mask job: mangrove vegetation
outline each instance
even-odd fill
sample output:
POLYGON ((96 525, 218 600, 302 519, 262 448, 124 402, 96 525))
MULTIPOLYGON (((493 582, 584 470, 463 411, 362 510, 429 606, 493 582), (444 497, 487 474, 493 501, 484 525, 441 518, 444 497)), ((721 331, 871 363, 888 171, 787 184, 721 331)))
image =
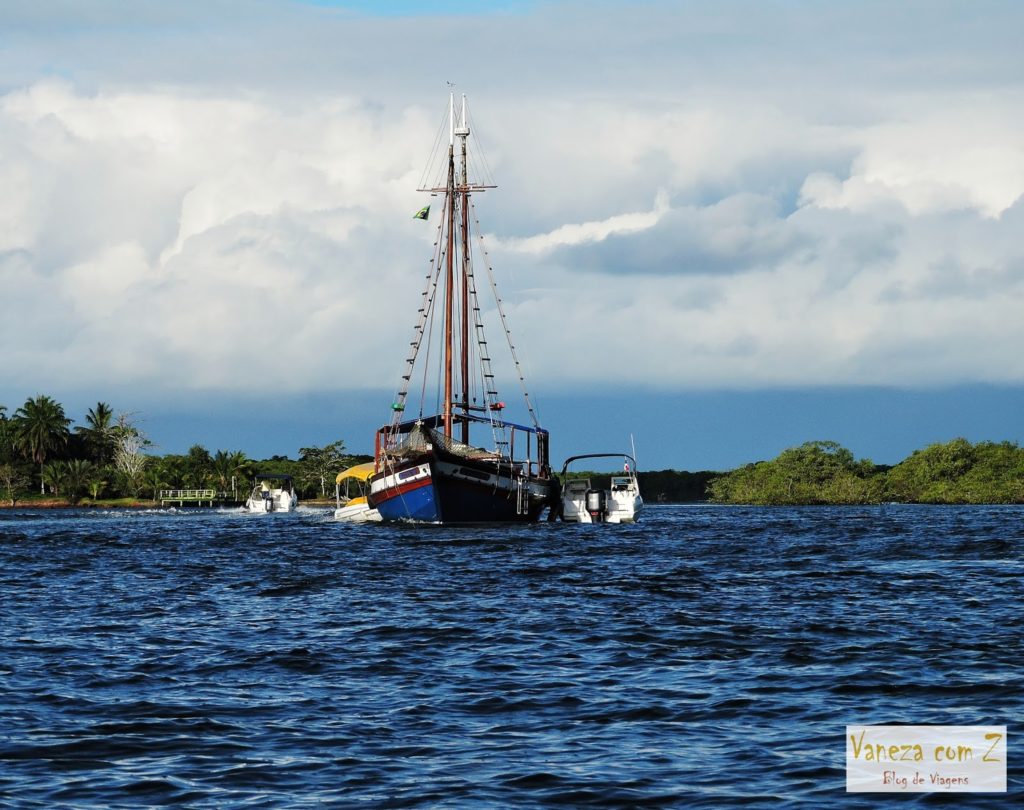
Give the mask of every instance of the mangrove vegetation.
POLYGON ((708 486, 709 500, 721 503, 768 505, 827 504, 865 504, 887 502, 941 504, 1001 504, 1024 503, 1024 449, 1012 442, 981 442, 973 444, 962 437, 945 443, 937 443, 917 451, 895 466, 876 465, 865 459, 857 460, 849 450, 832 441, 813 441, 786 450, 773 460, 751 464, 714 478, 708 486))

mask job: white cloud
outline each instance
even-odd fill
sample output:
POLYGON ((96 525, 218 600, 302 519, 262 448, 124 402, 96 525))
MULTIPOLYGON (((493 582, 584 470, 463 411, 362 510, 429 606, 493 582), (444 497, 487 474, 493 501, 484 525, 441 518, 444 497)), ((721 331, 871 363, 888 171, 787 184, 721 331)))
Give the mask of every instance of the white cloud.
POLYGON ((669 209, 667 193, 659 190, 652 211, 619 214, 600 221, 595 221, 576 224, 565 224, 547 233, 526 237, 504 240, 498 239, 494 240, 500 248, 513 252, 532 254, 543 254, 554 248, 600 242, 613 235, 637 233, 654 227, 669 209))
MULTIPOLYGON (((370 20, 315 10, 266 6, 237 33, 226 25, 228 2, 206 24, 222 38, 221 66, 177 35, 134 74, 115 58, 138 59, 144 47, 113 26, 66 33, 71 77, 55 80, 42 68, 0 96, 0 330, 7 379, 18 393, 60 385, 136 385, 159 389, 240 389, 393 386, 402 370, 435 226, 410 219, 423 200, 414 193, 439 117, 421 76, 399 89, 395 77, 413 69, 419 54, 408 46, 429 31, 477 44, 485 37, 526 43, 517 86, 497 45, 476 80, 485 87, 473 114, 501 188, 477 200, 520 349, 542 382, 718 387, 1024 381, 1019 313, 1024 305, 1024 253, 1019 246, 1024 187, 1024 87, 995 42, 959 43, 960 86, 946 72, 930 83, 897 59, 864 62, 857 36, 833 41, 818 70, 799 62, 797 50, 772 52, 756 37, 709 52, 701 35, 735 23, 736 9, 681 18, 667 5, 632 21, 631 46, 646 48, 646 68, 601 35, 618 27, 625 12, 613 7, 583 17, 562 4, 494 23, 370 20), (593 71, 569 72, 556 27, 537 24, 570 19, 588 28, 566 34, 593 71), (552 77, 548 96, 536 94, 543 75, 552 77), (394 63, 378 57, 385 41, 394 63)), ((24 34, 0 53, 3 65, 29 53, 24 34)), ((920 59, 936 66, 941 43, 923 43, 920 59)), ((58 58, 40 33, 40 65, 58 58)), ((22 16, 45 33, 48 22, 24 10, 22 16)), ((837 12, 818 11, 825 27, 837 12)))
POLYGON ((1024 114, 1020 114, 1020 94, 1014 94, 983 104, 975 102, 955 103, 939 112, 929 111, 914 120, 879 124, 858 133, 859 152, 849 177, 841 181, 828 173, 816 173, 808 177, 801 192, 804 200, 810 204, 859 210, 893 199, 915 214, 949 210, 974 209, 989 217, 997 217, 1024 194, 1024 154, 1019 137, 1024 128, 1024 114))

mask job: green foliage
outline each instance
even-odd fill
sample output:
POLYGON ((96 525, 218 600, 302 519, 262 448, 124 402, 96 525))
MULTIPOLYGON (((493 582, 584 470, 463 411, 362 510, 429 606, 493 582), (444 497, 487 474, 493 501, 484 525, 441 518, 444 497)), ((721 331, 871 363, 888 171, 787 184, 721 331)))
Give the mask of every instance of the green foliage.
POLYGON ((113 476, 114 472, 110 467, 94 467, 91 474, 88 479, 86 488, 92 500, 95 501, 102 496, 105 490, 113 476))
POLYGON ((41 481, 44 486, 50 493, 56 497, 60 497, 65 487, 66 472, 65 467, 65 462, 61 461, 53 461, 43 466, 41 470, 41 481))
MULTIPOLYGON (((49 396, 38 395, 34 398, 29 398, 14 414, 11 420, 13 431, 13 444, 25 457, 31 459, 40 466, 40 477, 42 480, 42 468, 48 456, 54 451, 67 445, 71 420, 66 417, 63 407, 49 396)), ((43 492, 44 483, 41 479, 40 491, 43 492)))
POLYGON ((192 446, 184 457, 182 464, 182 485, 186 488, 203 488, 212 474, 213 459, 208 450, 198 444, 192 446))
POLYGON ((662 471, 638 472, 637 476, 641 492, 648 503, 661 502, 697 502, 706 500, 708 496, 707 491, 709 482, 719 474, 709 471, 691 472, 672 470, 660 470, 662 471))
POLYGON ((13 415, 0 404, 0 497, 13 504, 24 497, 32 483, 32 472, 23 459, 39 464, 36 479, 41 493, 75 502, 87 494, 94 501, 102 496, 132 499, 143 496, 157 500, 161 489, 190 489, 213 488, 229 496, 246 497, 254 472, 289 474, 306 487, 305 495, 324 494, 340 470, 354 461, 344 451, 344 442, 340 440, 326 446, 302 448, 300 462, 279 455, 257 464, 242 451, 218 450, 213 454, 200 444, 193 445, 185 455, 152 455, 152 444, 127 413, 116 416, 111 404, 99 402, 87 412, 83 424, 69 431, 72 421, 66 417, 63 406, 47 395, 30 398, 13 415))
MULTIPOLYGON (((646 503, 689 503, 706 501, 708 497, 707 488, 710 481, 720 474, 712 471, 691 472, 672 470, 641 472, 637 473, 640 490, 646 503)), ((590 479, 592 487, 608 490, 612 473, 587 471, 570 471, 563 477, 567 480, 582 478, 590 479)), ((368 462, 373 457, 367 457, 368 462)))
MULTIPOLYGON (((101 401, 87 412, 85 423, 72 431, 62 405, 41 394, 28 400, 12 414, 0 404, 0 497, 12 504, 27 497, 33 482, 32 463, 37 464, 36 481, 43 494, 48 486, 54 495, 75 502, 87 493, 94 501, 102 496, 158 497, 159 489, 213 488, 228 493, 234 476, 239 497, 244 497, 255 473, 289 474, 295 479, 302 497, 326 496, 340 470, 371 457, 348 455, 342 440, 321 447, 303 447, 298 462, 280 455, 255 463, 241 451, 218 450, 213 454, 200 445, 193 445, 185 455, 152 456, 145 452, 153 445, 124 413, 115 420, 111 406, 101 401)), ((972 442, 962 438, 922 448, 892 468, 876 466, 833 441, 813 441, 785 450, 772 460, 750 464, 725 474, 668 470, 638 473, 641 490, 649 503, 698 501, 707 498, 719 503, 774 504, 859 504, 889 501, 927 503, 1024 503, 1024 450, 1014 442, 972 442)), ((608 473, 576 472, 568 477, 588 477, 596 487, 608 488, 608 473)))
POLYGON ((252 475, 255 476, 259 473, 266 474, 281 474, 290 475, 294 478, 298 479, 300 471, 300 463, 284 456, 274 456, 269 459, 265 459, 257 462, 253 462, 253 466, 252 475))
POLYGON ((170 454, 162 457, 153 457, 147 468, 147 474, 151 469, 155 477, 163 479, 154 489, 158 490, 163 488, 172 489, 181 489, 190 488, 186 485, 187 469, 187 456, 170 454))
POLYGON ((1024 451, 1012 442, 971 444, 967 439, 959 438, 917 451, 893 468, 876 467, 866 460, 855 461, 851 453, 833 442, 811 442, 785 451, 773 460, 750 465, 715 478, 709 489, 713 501, 724 503, 773 504, 857 504, 884 502, 933 503, 1024 503, 1024 451))
POLYGON ((98 468, 89 461, 82 459, 72 459, 67 461, 61 460, 53 461, 43 466, 42 480, 54 496, 65 498, 75 505, 89 488, 92 481, 97 474, 98 468))
POLYGON ((944 444, 934 444, 916 452, 888 472, 888 491, 892 500, 925 503, 1024 503, 1024 450, 1010 442, 983 442, 973 445, 965 439, 959 438, 944 444))
POLYGON ((13 507, 30 486, 32 482, 31 471, 25 467, 16 448, 15 441, 15 424, 7 415, 7 408, 0 404, 0 496, 13 507))
POLYGON ((143 471, 142 485, 146 494, 154 501, 159 499, 160 490, 178 488, 174 486, 168 481, 167 468, 160 458, 152 458, 143 471))
POLYGON ((341 470, 350 465, 350 456, 345 454, 344 441, 340 440, 322 447, 305 447, 300 449, 299 470, 299 475, 298 479, 303 488, 318 489, 321 498, 326 497, 328 481, 332 486, 337 475, 341 470))
POLYGON ((231 452, 218 450, 211 459, 208 479, 219 492, 226 493, 232 492, 232 482, 234 482, 236 490, 240 485, 243 489, 252 472, 253 464, 242 451, 231 452))
POLYGON ((849 450, 832 441, 812 441, 784 451, 773 461, 751 464, 713 480, 709 489, 713 501, 729 503, 776 504, 861 503, 868 500, 874 466, 868 461, 857 461, 849 450))
POLYGON ((13 461, 15 457, 13 426, 12 422, 8 419, 5 406, 0 405, 0 463, 9 463, 13 461))
POLYGON ((31 485, 32 478, 28 470, 23 466, 11 461, 0 462, 0 495, 13 507, 31 485))
POLYGON ((66 497, 74 504, 78 502, 82 496, 87 490, 91 481, 95 474, 95 468, 91 461, 80 459, 73 459, 65 463, 65 472, 64 481, 66 497))
POLYGON ((847 504, 875 502, 881 498, 878 468, 868 460, 857 461, 850 451, 833 441, 812 441, 784 451, 774 460, 749 465, 714 479, 708 487, 713 501, 725 503, 775 504, 784 505, 807 504, 847 504))
POLYGON ((98 402, 95 408, 91 408, 87 413, 84 426, 75 426, 75 432, 83 441, 92 461, 101 466, 112 461, 115 449, 115 441, 118 426, 114 423, 114 412, 109 404, 102 402, 98 402))

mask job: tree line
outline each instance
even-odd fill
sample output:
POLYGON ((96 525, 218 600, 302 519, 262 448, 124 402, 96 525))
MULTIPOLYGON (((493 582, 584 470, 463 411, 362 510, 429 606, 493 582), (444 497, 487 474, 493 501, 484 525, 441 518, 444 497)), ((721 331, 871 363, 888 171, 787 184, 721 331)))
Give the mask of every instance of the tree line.
MULTIPOLYGON (((1024 503, 1024 449, 1012 442, 980 442, 975 445, 962 437, 948 442, 929 445, 895 465, 878 465, 867 459, 856 459, 852 452, 834 441, 812 441, 785 450, 774 459, 750 464, 728 472, 663 470, 637 473, 641 492, 647 503, 711 502, 729 504, 774 505, 815 505, 867 504, 889 502, 936 504, 1005 504, 1024 503)), ((595 488, 609 487, 608 473, 579 472, 570 475, 590 478, 595 488)))
MULTIPOLYGON (((280 455, 256 462, 240 450, 210 450, 195 444, 184 454, 158 455, 131 413, 116 413, 108 403, 100 402, 86 412, 83 423, 75 426, 60 403, 41 394, 29 399, 12 413, 0 404, 0 497, 12 504, 33 497, 54 497, 77 503, 82 499, 158 499, 160 489, 213 489, 227 497, 244 497, 255 473, 284 473, 294 477, 301 498, 327 497, 338 471, 370 457, 347 455, 342 439, 321 447, 301 447, 297 461, 280 455)), ((648 502, 707 501, 761 505, 908 503, 1024 503, 1024 450, 1014 442, 971 442, 961 438, 925 447, 894 466, 877 465, 832 441, 811 441, 784 451, 774 459, 750 464, 726 473, 665 470, 638 473, 641 491, 648 502)), ((608 474, 577 473, 591 477, 596 486, 607 486, 608 474)))
POLYGON ((1007 504, 1024 503, 1024 450, 1013 442, 981 442, 973 444, 962 437, 948 442, 933 444, 916 451, 895 466, 877 465, 867 459, 856 459, 851 451, 832 441, 812 441, 784 451, 773 460, 754 463, 716 477, 708 484, 708 498, 714 502, 766 505, 839 504, 865 504, 889 502, 939 504, 1007 504))
MULTIPOLYGON (((723 473, 712 471, 701 471, 693 472, 667 469, 658 471, 637 471, 639 488, 646 503, 679 503, 700 502, 708 500, 708 484, 723 473)), ((570 471, 566 478, 588 478, 592 486, 599 489, 609 489, 612 473, 588 471, 570 471)))
POLYGON ((301 498, 326 497, 338 471, 367 457, 347 455, 342 439, 321 447, 301 447, 297 461, 281 456, 257 462, 241 451, 217 450, 212 453, 200 445, 193 445, 186 454, 159 455, 131 413, 116 414, 110 404, 100 401, 86 412, 83 423, 75 426, 60 403, 48 396, 36 395, 11 413, 0 404, 0 496, 12 505, 31 497, 54 497, 78 504, 84 496, 93 499, 158 499, 161 489, 213 489, 227 497, 246 497, 252 477, 257 473, 285 473, 293 476, 301 498))

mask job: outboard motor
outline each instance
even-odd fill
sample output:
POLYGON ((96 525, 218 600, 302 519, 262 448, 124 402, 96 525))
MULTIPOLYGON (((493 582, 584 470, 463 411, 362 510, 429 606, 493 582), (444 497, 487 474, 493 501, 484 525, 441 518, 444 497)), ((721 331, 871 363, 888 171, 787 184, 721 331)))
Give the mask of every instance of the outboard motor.
POLYGON ((599 523, 604 522, 607 511, 606 494, 604 490, 594 489, 589 489, 586 494, 586 509, 593 523, 599 523))

